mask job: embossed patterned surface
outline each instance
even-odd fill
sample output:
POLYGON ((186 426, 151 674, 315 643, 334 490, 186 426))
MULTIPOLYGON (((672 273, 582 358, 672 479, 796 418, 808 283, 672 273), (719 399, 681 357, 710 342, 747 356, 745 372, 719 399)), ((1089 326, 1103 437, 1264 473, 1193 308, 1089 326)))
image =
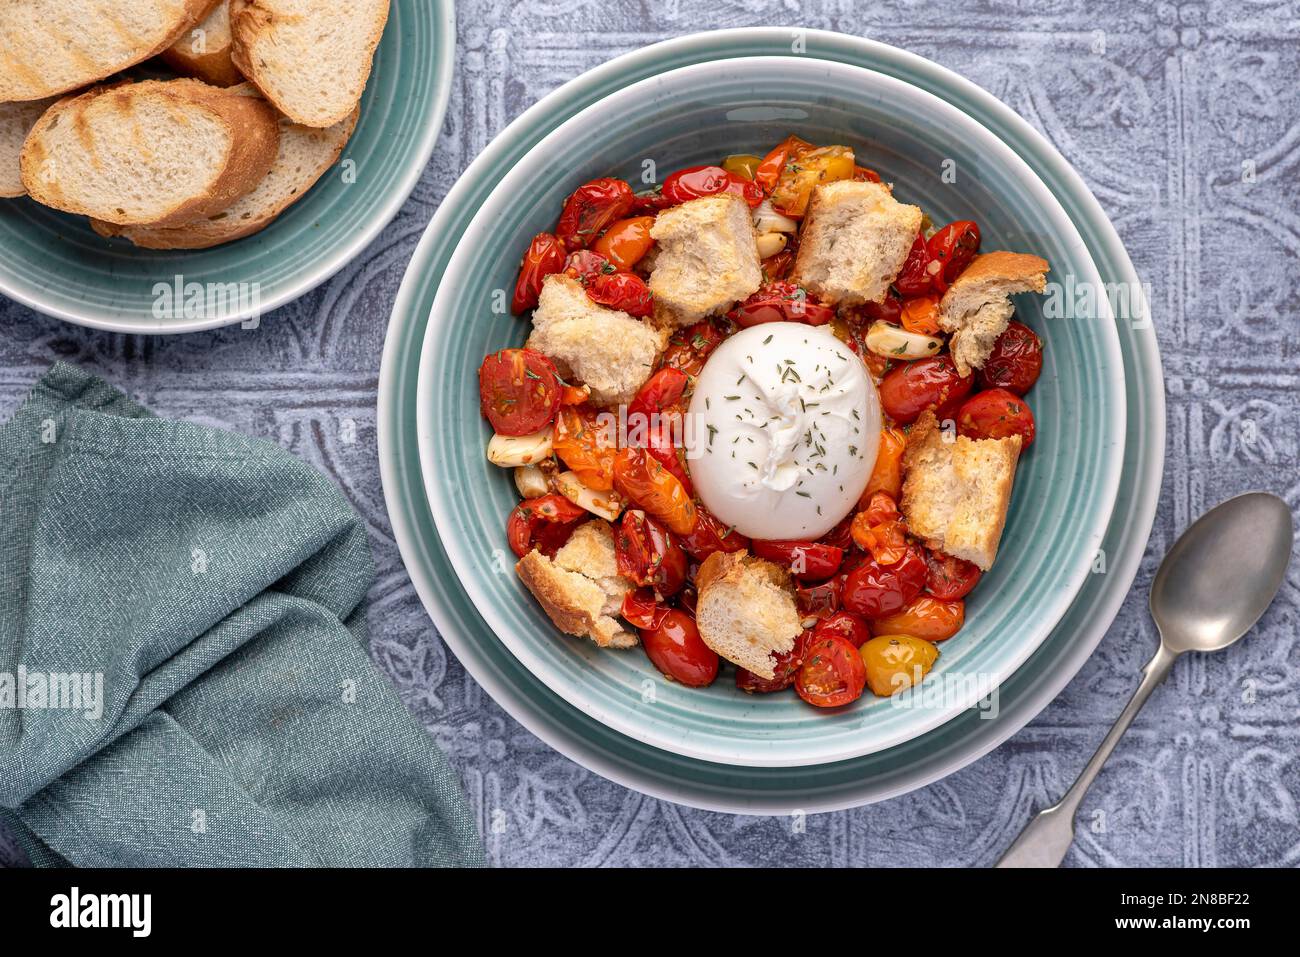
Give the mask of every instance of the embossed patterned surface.
MULTIPOLYGON (((1300 324, 1296 310, 1300 231, 1294 182, 1300 174, 1299 9, 1295 3, 1183 3, 985 2, 959 14, 943 4, 815 0, 645 4, 556 0, 507 4, 461 0, 456 81, 445 131, 421 185, 384 236, 324 288, 264 318, 260 327, 163 339, 106 335, 60 324, 0 298, 0 414, 6 417, 53 359, 64 358, 103 375, 164 416, 188 418, 277 441, 333 476, 368 519, 380 572, 369 611, 376 661, 460 769, 494 861, 503 865, 977 865, 991 863, 1030 815, 1067 787, 1127 698, 1157 641, 1145 609, 1145 589, 1164 550, 1197 514, 1232 493, 1252 488, 1275 490, 1300 509, 1300 324), (563 759, 512 721, 467 677, 433 630, 404 572, 388 525, 376 462, 374 397, 385 324, 405 263, 437 204, 463 168, 501 127, 544 93, 599 62, 654 41, 704 28, 789 23, 868 36, 922 53, 980 83, 1025 116, 1077 167, 1118 227, 1143 278, 1150 283, 1167 382, 1169 442, 1161 506, 1138 584, 1095 655, 1062 695, 1031 724, 990 755, 935 785, 872 807, 798 819, 736 817, 687 809, 629 792, 563 759)), ((1300 861, 1300 570, 1297 563, 1273 608, 1246 642, 1215 658, 1185 658, 1149 703, 1083 804, 1081 837, 1067 860, 1071 865, 1297 865, 1300 861)), ((21 860, 0 833, 0 862, 21 860)))

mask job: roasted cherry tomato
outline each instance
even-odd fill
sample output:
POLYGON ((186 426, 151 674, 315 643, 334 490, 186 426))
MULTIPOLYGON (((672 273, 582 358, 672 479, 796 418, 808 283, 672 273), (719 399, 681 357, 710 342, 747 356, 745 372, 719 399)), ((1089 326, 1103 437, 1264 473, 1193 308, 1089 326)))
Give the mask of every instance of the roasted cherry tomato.
POLYGON ((538 352, 527 349, 504 349, 486 356, 479 369, 479 383, 481 410, 497 434, 508 436, 521 436, 537 432, 553 419, 560 404, 561 389, 557 371, 550 359, 538 352))
POLYGON ((1004 389, 992 389, 978 393, 967 400, 960 408, 956 417, 958 434, 974 439, 999 439, 1014 435, 1022 436, 1022 452, 1032 444, 1036 430, 1034 418, 1027 404, 1018 396, 1004 389))
POLYGON ((690 533, 680 537, 680 542, 689 555, 697 562, 702 562, 710 555, 717 551, 734 552, 748 549, 751 543, 747 537, 724 525, 702 505, 696 505, 697 523, 690 533))
POLYGON ((849 514, 819 540, 821 544, 835 547, 845 551, 849 550, 853 545, 853 541, 851 531, 853 515, 849 514))
POLYGON ((637 629, 656 629, 669 611, 669 607, 657 601, 652 590, 646 586, 629 591, 625 596, 619 614, 637 629))
POLYGON ((756 171, 764 158, 751 154, 733 154, 723 158, 722 167, 728 172, 747 180, 754 180, 756 171))
POLYGON ((855 181, 866 182, 873 182, 878 183, 882 182, 880 175, 873 170, 860 166, 855 166, 854 172, 852 177, 855 181))
POLYGON ((535 546, 550 556, 561 546, 575 528, 589 517, 586 511, 559 494, 552 493, 537 498, 521 501, 510 513, 507 526, 508 541, 513 552, 522 559, 535 546))
POLYGON ((871 637, 867 622, 861 617, 849 612, 839 611, 817 622, 813 630, 816 639, 832 636, 839 637, 849 642, 857 649, 871 637))
POLYGON ((808 703, 818 707, 839 707, 860 698, 866 684, 866 669, 858 650, 848 641, 836 635, 810 639, 795 681, 796 692, 808 703))
POLYGON ((575 251, 569 254, 565 261, 563 270, 564 274, 579 281, 583 286, 588 286, 600 275, 616 273, 617 269, 606 257, 594 251, 584 249, 575 251))
POLYGON ((935 232, 926 243, 927 254, 932 264, 928 269, 935 291, 942 294, 953 281, 963 272, 978 253, 981 239, 978 225, 972 221, 956 221, 935 232))
POLYGON ((867 325, 876 321, 883 321, 897 326, 902 323, 902 312, 906 302, 891 288, 881 303, 871 302, 841 308, 841 314, 858 324, 867 325))
POLYGON ((791 134, 765 156, 755 169, 753 178, 768 194, 774 189, 787 163, 804 152, 812 149, 813 145, 791 134))
POLYGON ((653 312, 653 297, 646 283, 640 277, 629 272, 615 272, 596 276, 586 288, 588 296, 595 302, 640 318, 649 317, 653 312))
POLYGON ((791 243, 787 242, 787 247, 760 262, 763 283, 770 283, 786 279, 791 273, 796 257, 797 249, 792 247, 791 243))
POLYGON ((886 566, 869 557, 846 575, 840 603, 844 609, 869 619, 882 618, 899 611, 920 594, 926 580, 927 566, 915 546, 909 547, 903 558, 894 564, 886 566))
POLYGON ((687 536, 694 530, 697 516, 696 508, 678 479, 645 449, 623 448, 617 454, 614 461, 614 486, 622 495, 668 527, 674 534, 687 536))
POLYGON ((814 583, 797 582, 795 588, 797 607, 801 618, 825 618, 837 612, 840 606, 840 598, 843 582, 843 576, 837 575, 822 582, 814 583))
POLYGON ((679 609, 668 609, 654 628, 640 630, 641 641, 651 662, 668 678, 689 687, 702 687, 711 684, 719 671, 719 656, 702 641, 694 618, 679 609))
POLYGON ((891 635, 883 633, 873 638, 862 646, 859 652, 865 667, 867 682, 874 694, 883 697, 888 697, 917 683, 928 673, 939 655, 938 649, 932 644, 919 638, 904 634, 891 635))
POLYGON ((843 559, 843 550, 833 546, 805 541, 766 541, 754 540, 751 544, 751 552, 758 557, 784 565, 798 579, 808 581, 819 581, 830 577, 838 571, 843 559))
POLYGON ((564 384, 561 389, 561 406, 568 406, 580 405, 588 401, 590 397, 590 388, 584 385, 580 386, 575 386, 564 384))
POLYGON ((899 314, 899 321, 905 330, 929 336, 939 335, 942 330, 938 322, 939 306, 939 297, 935 295, 925 295, 904 301, 899 314))
POLYGON ((871 626, 874 631, 883 634, 905 634, 933 642, 945 640, 956 634, 964 624, 964 601, 960 599, 944 601, 922 593, 899 611, 886 617, 872 620, 871 626))
POLYGON ((769 282, 728 313, 728 317, 743 329, 764 323, 783 321, 800 322, 815 326, 823 325, 831 321, 835 314, 834 308, 820 303, 800 286, 787 281, 769 282))
POLYGON ((618 573, 638 585, 653 587, 661 596, 668 597, 680 591, 686 581, 687 567, 687 555, 664 527, 638 509, 627 509, 616 526, 614 537, 618 573))
POLYGON ((892 369, 880 383, 879 392, 882 408, 898 425, 906 425, 915 421, 923 411, 939 409, 966 396, 972 388, 973 377, 959 375, 951 357, 943 355, 915 360, 892 369))
POLYGON ((736 194, 751 207, 759 206, 764 197, 762 188, 750 180, 717 166, 699 166, 680 170, 670 175, 663 184, 662 195, 669 204, 678 204, 702 197, 724 193, 736 194))
POLYGON ((1000 388, 1022 396, 1035 384, 1041 372, 1043 361, 1043 347, 1038 337, 1030 328, 1014 319, 996 341, 990 354, 983 367, 977 374, 977 379, 983 389, 1000 388))
POLYGON ((933 292, 932 276, 929 267, 931 262, 924 236, 918 234, 899 273, 893 285, 905 299, 933 292))
POLYGON ((725 337, 710 321, 705 320, 675 332, 670 339, 663 360, 663 366, 679 370, 691 377, 696 377, 702 369, 710 353, 725 337))
POLYGON ((567 252, 557 237, 549 233, 541 233, 534 237, 523 257, 519 275, 512 300, 512 313, 519 314, 537 305, 543 281, 547 276, 560 272, 563 268, 567 252))
POLYGON ((770 693, 786 689, 792 685, 803 662, 804 653, 813 634, 812 629, 805 629, 796 640, 794 646, 790 651, 774 654, 774 677, 770 679, 762 677, 742 667, 737 666, 735 681, 737 688, 748 693, 770 693))
POLYGON ((901 496, 902 482, 902 458, 906 445, 906 439, 902 431, 896 428, 882 429, 875 463, 866 487, 860 500, 861 507, 865 507, 876 492, 884 492, 896 501, 901 496))
POLYGON ((619 270, 629 270, 646 255, 654 242, 650 234, 650 228, 654 222, 654 216, 638 216, 619 220, 612 224, 592 245, 593 251, 604 257, 619 270))
POLYGON ((610 224, 626 216, 633 208, 633 192, 626 182, 613 178, 600 178, 587 183, 575 190, 565 202, 556 231, 558 237, 570 251, 590 246, 610 224))
POLYGON ((654 215, 659 211, 673 205, 664 197, 660 187, 656 186, 652 188, 635 194, 630 212, 637 216, 646 215, 654 215))
POLYGON ((631 429, 634 416, 644 420, 648 429, 654 415, 662 414, 680 401, 689 383, 688 375, 679 369, 668 367, 660 369, 640 387, 628 407, 627 418, 631 429))
POLYGON ((964 598, 977 585, 982 573, 974 563, 932 550, 927 550, 926 557, 927 566, 926 589, 937 599, 949 601, 964 598))
POLYGON ((869 511, 862 511, 855 517, 852 533, 855 544, 870 555, 879 565, 895 565, 907 554, 909 546, 907 541, 905 524, 898 518, 887 519, 872 521, 869 511))
POLYGON ((853 151, 847 147, 836 145, 802 151, 784 164, 771 194, 772 207, 783 215, 798 218, 805 214, 814 189, 819 184, 851 179, 856 168, 853 151))
POLYGON ((608 422, 603 422, 596 411, 588 405, 561 406, 555 422, 552 440, 553 451, 568 468, 573 471, 584 485, 597 491, 607 491, 613 488, 613 463, 617 450, 617 433, 608 422))
POLYGON ((693 487, 688 473, 678 453, 677 441, 684 433, 681 403, 684 392, 689 383, 689 376, 677 369, 666 367, 656 372, 640 389, 629 405, 627 414, 628 444, 646 448, 682 485, 688 496, 693 495, 693 487))

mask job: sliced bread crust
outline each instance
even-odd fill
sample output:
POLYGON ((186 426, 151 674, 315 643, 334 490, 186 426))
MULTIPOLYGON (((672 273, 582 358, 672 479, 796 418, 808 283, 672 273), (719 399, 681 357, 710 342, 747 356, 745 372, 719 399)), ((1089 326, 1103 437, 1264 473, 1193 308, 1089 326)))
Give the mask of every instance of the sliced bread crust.
POLYGON ((20 168, 20 156, 24 142, 30 130, 57 98, 49 98, 37 101, 6 103, 0 103, 0 197, 11 198, 26 195, 26 190, 22 183, 20 168))
POLYGON ((279 133, 276 112, 265 102, 188 79, 103 86, 56 103, 36 122, 23 147, 20 163, 23 184, 32 197, 45 205, 119 225, 175 226, 222 211, 255 188, 270 169, 278 153, 279 133))
POLYGON ((792 650, 802 627, 789 574, 779 566, 744 552, 715 552, 705 559, 696 576, 697 597, 696 620, 702 641, 718 655, 764 678, 771 679, 775 676, 775 659, 771 656, 792 650))
POLYGON ((241 83, 245 80, 231 58, 232 44, 228 0, 219 0, 217 5, 202 23, 188 31, 169 47, 161 52, 160 57, 165 63, 180 74, 196 78, 215 86, 228 87, 241 83))
POLYGON ((226 209, 189 223, 174 227, 120 226, 92 219, 90 224, 101 236, 126 238, 138 247, 153 249, 203 249, 244 238, 260 231, 306 194, 337 160, 354 130, 359 114, 359 108, 341 123, 323 130, 294 124, 284 116, 280 120, 279 153, 269 172, 253 190, 226 209))
POLYGON ((999 336, 1005 331, 1015 310, 1009 296, 1020 293, 1044 291, 1049 264, 1039 256, 1003 251, 994 251, 977 256, 952 284, 942 298, 938 318, 940 327, 951 333, 950 350, 960 375, 967 376, 974 369, 982 368, 999 336))
POLYGON ((973 563, 986 572, 993 564, 1006 520, 1022 441, 1019 435, 998 439, 973 439, 963 436, 944 436, 933 412, 927 411, 919 417, 908 436, 903 459, 905 478, 899 507, 911 531, 933 548, 973 563))
POLYGON ((332 0, 231 0, 232 59, 235 65, 283 113, 299 124, 326 128, 343 120, 358 104, 368 80, 374 56, 389 15, 389 0, 357 0, 343 9, 332 0))
POLYGON ((97 82, 160 53, 206 17, 218 0, 46 0, 5 0, 0 5, 0 102, 35 100, 71 91, 97 82))

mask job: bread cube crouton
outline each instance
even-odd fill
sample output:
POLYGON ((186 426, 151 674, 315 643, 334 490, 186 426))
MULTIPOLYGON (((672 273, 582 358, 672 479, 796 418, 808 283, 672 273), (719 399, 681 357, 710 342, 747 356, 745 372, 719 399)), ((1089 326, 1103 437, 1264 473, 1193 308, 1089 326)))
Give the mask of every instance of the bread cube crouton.
POLYGON ((757 240, 748 205, 738 195, 722 194, 692 200, 659 213, 650 233, 658 244, 649 286, 661 315, 667 315, 672 326, 685 326, 711 315, 722 313, 758 290, 762 282, 757 240))
POLYGON ((535 548, 516 563, 516 571, 523 583, 536 598, 558 629, 570 635, 589 638, 599 646, 621 649, 635 646, 639 641, 637 634, 618 621, 624 597, 634 587, 632 582, 618 574, 612 527, 605 520, 595 519, 577 528, 568 541, 551 560, 535 548))
POLYGON ((1007 516, 1022 438, 1017 435, 999 439, 973 439, 962 436, 944 436, 932 411, 923 413, 909 433, 903 459, 904 479, 900 509, 911 531, 935 549, 971 562, 986 572, 993 564, 1007 516))
POLYGON ((809 204, 792 278, 826 303, 850 305, 883 301, 891 284, 900 271, 922 226, 921 208, 896 202, 889 188, 879 183, 847 180, 816 186, 809 204))
POLYGON ((938 320, 941 328, 952 333, 949 348, 959 373, 965 376, 984 365, 998 337, 1005 331, 1014 312, 1014 306, 1008 296, 1025 292, 1044 292, 1045 274, 1049 268, 1047 261, 1035 255, 996 251, 977 256, 950 286, 941 300, 938 320))
POLYGON ((791 651, 802 627, 789 574, 779 566, 744 552, 715 552, 702 563, 696 578, 697 594, 696 621, 702 640, 720 656, 762 677, 770 679, 776 675, 773 655, 791 651))
POLYGON ((628 403, 651 373, 666 342, 666 334, 625 312, 608 308, 592 301, 578 280, 556 273, 544 281, 532 320, 534 329, 525 346, 554 359, 563 374, 570 374, 590 389, 592 402, 600 406, 628 403))

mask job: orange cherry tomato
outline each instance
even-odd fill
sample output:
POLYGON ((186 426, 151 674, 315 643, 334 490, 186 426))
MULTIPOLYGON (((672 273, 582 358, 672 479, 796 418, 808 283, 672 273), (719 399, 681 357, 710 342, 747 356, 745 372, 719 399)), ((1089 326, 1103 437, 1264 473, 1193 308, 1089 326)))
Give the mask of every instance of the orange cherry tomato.
POLYGON ((573 471, 584 485, 599 492, 613 489, 613 466, 617 448, 617 431, 599 419, 598 413, 588 405, 570 406, 561 406, 554 427, 552 441, 553 451, 568 468, 573 471))
POLYGON ((884 492, 896 501, 902 493, 902 458, 906 443, 902 430, 895 428, 882 429, 876 460, 868 483, 859 503, 860 507, 866 508, 875 492, 884 492))
POLYGON ((788 161, 805 151, 812 149, 812 144, 794 135, 790 135, 767 154, 755 169, 753 178, 768 194, 772 191, 788 161))
POLYGON ((615 456, 613 466, 614 487, 624 496, 666 526, 674 534, 686 536, 694 529, 697 518, 696 508, 679 480, 659 461, 644 448, 623 448, 615 456))
POLYGON ((878 634, 904 634, 934 642, 946 640, 956 634, 964 624, 964 599, 946 601, 922 594, 900 610, 888 616, 871 620, 872 630, 878 634))
POLYGON ((939 656, 939 651, 934 644, 907 634, 880 634, 864 644, 859 650, 866 672, 868 684, 875 695, 888 697, 917 683, 927 674, 939 656))
POLYGON ((588 401, 590 397, 590 389, 587 385, 578 386, 574 386, 566 384, 562 386, 561 395, 561 405, 569 406, 580 405, 588 401))
POLYGON ((639 216, 619 220, 611 225, 595 242, 591 248, 610 262, 619 270, 629 270, 646 255, 654 242, 650 234, 650 229, 656 218, 652 216, 639 216))
POLYGON ((855 168, 853 151, 846 146, 828 146, 802 152, 784 165, 771 195, 772 207, 784 215, 796 218, 802 217, 806 211, 814 189, 818 184, 851 179, 855 168))
POLYGON ((939 335, 942 331, 938 321, 939 305, 939 297, 934 295, 925 295, 903 302, 900 312, 900 320, 903 328, 911 332, 932 336, 939 335))
POLYGON ((866 684, 866 667, 856 647, 848 640, 833 634, 810 641, 795 680, 796 691, 805 701, 817 707, 838 707, 849 703, 861 696, 866 684))

